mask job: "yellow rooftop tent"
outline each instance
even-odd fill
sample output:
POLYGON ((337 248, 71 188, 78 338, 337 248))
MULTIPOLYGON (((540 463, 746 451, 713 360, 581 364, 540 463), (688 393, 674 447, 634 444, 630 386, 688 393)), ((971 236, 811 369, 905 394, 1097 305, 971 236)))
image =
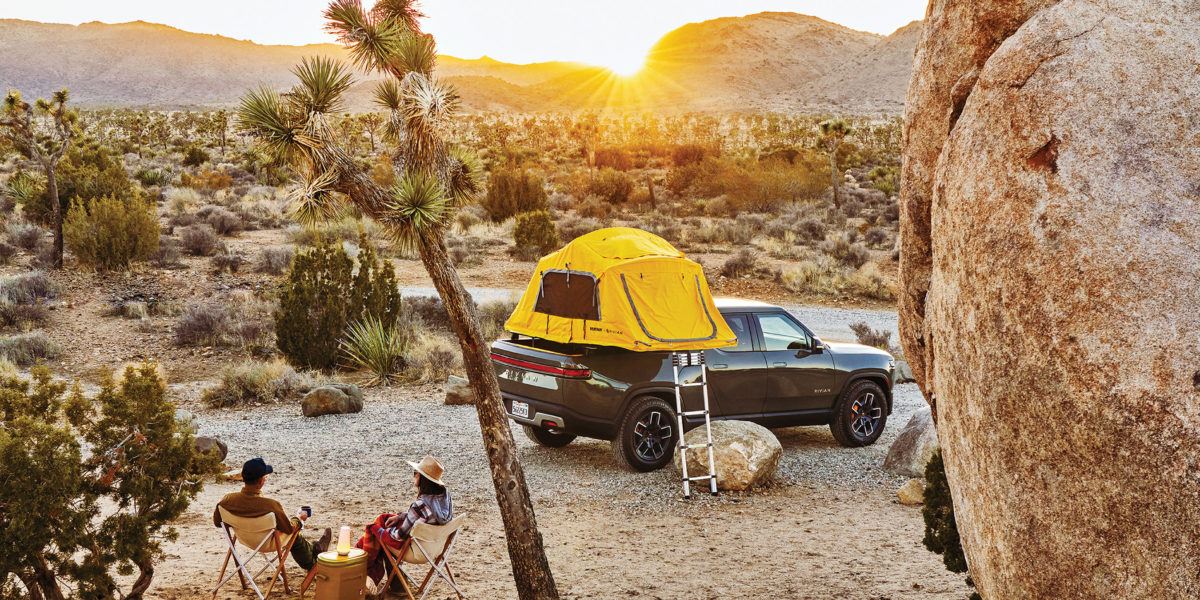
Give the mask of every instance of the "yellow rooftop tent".
POLYGON ((701 266, 687 259, 667 241, 653 234, 635 228, 606 228, 581 236, 556 252, 541 259, 534 275, 515 311, 505 324, 506 331, 559 342, 612 346, 638 351, 702 350, 736 345, 736 337, 715 307, 701 266))

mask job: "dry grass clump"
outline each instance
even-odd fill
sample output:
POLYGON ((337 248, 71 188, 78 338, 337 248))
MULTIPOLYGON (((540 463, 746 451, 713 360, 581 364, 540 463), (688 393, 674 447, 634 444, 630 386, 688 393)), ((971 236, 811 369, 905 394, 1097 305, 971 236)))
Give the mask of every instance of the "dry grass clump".
POLYGON ((149 256, 148 260, 155 266, 161 268, 176 269, 186 266, 181 262, 182 254, 182 245, 178 240, 168 237, 160 237, 159 243, 157 251, 149 256))
POLYGON ((193 256, 210 256, 216 253, 220 246, 220 242, 213 228, 207 224, 197 224, 184 227, 179 232, 181 246, 187 253, 193 256))
POLYGON ((895 300, 895 293, 875 263, 867 263, 860 268, 849 272, 829 255, 821 255, 815 260, 806 260, 782 273, 781 280, 785 288, 795 293, 812 295, 835 296, 839 295, 886 301, 895 300))
POLYGON ((847 266, 856 269, 860 268, 870 260, 870 251, 860 243, 855 243, 852 236, 847 233, 824 241, 819 246, 819 250, 830 257, 847 266))
POLYGON ((486 302, 478 305, 476 313, 480 323, 481 334, 484 340, 488 342, 501 338, 505 334, 504 324, 515 310, 519 299, 508 299, 486 302))
POLYGON ((293 261, 295 252, 292 247, 284 247, 282 248, 264 248, 261 250, 255 265, 255 269, 257 272, 275 275, 281 275, 289 270, 293 261))
POLYGON ((225 271, 232 273, 237 273, 242 264, 245 262, 241 255, 226 249, 225 251, 213 256, 210 261, 213 266, 215 271, 219 273, 225 271))
POLYGON ((40 270, 0 279, 0 301, 17 304, 29 304, 38 303, 58 297, 59 289, 56 283, 40 270))
POLYGON ((727 259, 720 269, 720 275, 731 278, 753 273, 755 269, 757 261, 755 254, 748 249, 743 248, 735 254, 727 259))
POLYGON ((417 382, 443 381, 451 374, 461 370, 461 358, 460 351, 456 344, 444 336, 422 331, 409 342, 404 356, 405 370, 405 378, 417 382))
POLYGON ((865 345, 887 350, 889 347, 891 333, 887 331, 873 329, 864 321, 860 321, 849 325, 849 327, 855 335, 858 343, 865 345))
POLYGON ((592 218, 584 218, 571 216, 562 218, 557 221, 556 226, 559 239, 566 243, 568 243, 581 236, 605 227, 605 224, 600 220, 592 218))
POLYGON ((474 236, 457 237, 449 236, 446 241, 448 255, 456 267, 478 266, 483 263, 486 253, 486 245, 481 238, 474 236))
POLYGON ((46 231, 40 227, 36 225, 28 223, 15 222, 9 224, 6 228, 6 234, 10 243, 27 251, 34 251, 46 235, 46 231))
POLYGON ((317 374, 306 372, 298 372, 281 359, 276 359, 268 362, 255 361, 229 366, 222 371, 219 383, 203 392, 202 400, 210 406, 218 408, 283 401, 293 401, 314 388, 327 383, 327 379, 317 374))
POLYGON ((187 307, 177 320, 174 329, 176 344, 183 346, 239 346, 254 350, 265 348, 271 345, 274 333, 273 304, 258 299, 247 293, 233 294, 225 304, 195 304, 187 307))
POLYGON ((212 228, 214 232, 220 235, 228 235, 244 229, 243 220, 235 213, 223 207, 214 205, 206 205, 196 212, 196 217, 206 223, 212 228))
POLYGON ((30 366, 41 360, 55 358, 61 354, 61 348, 47 337, 42 331, 36 330, 29 332, 12 336, 0 337, 0 356, 17 365, 24 367, 30 366))

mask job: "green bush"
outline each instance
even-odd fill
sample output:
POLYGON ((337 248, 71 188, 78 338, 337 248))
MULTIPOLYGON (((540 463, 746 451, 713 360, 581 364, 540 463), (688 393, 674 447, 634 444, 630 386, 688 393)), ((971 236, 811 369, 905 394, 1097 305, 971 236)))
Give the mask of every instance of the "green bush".
POLYGON ((64 220, 63 231, 65 244, 83 265, 104 271, 127 269, 132 261, 146 259, 157 251, 160 233, 160 226, 153 206, 139 198, 119 199, 109 195, 87 202, 77 200, 73 202, 64 220))
POLYGON ((487 193, 482 205, 493 221, 500 222, 521 213, 543 210, 547 210, 547 198, 542 179, 529 171, 506 168, 499 168, 492 172, 488 185, 487 193))
MULTIPOLYGON (((70 209, 70 202, 77 199, 86 204, 93 200, 104 197, 125 198, 139 198, 140 193, 119 162, 114 159, 106 148, 94 143, 70 147, 56 169, 56 181, 64 218, 70 209)), ((23 211, 27 218, 43 225, 53 224, 53 208, 46 192, 31 199, 24 204, 23 211)))
POLYGON ((208 153, 197 146, 193 145, 186 148, 183 154, 183 158, 182 165, 188 167, 197 167, 209 161, 210 157, 208 153))
MULTIPOLYGON (((933 454, 925 469, 926 488, 924 493, 922 513, 925 525, 925 531, 922 543, 929 551, 942 556, 944 564, 949 571, 955 573, 968 572, 968 567, 957 526, 952 496, 947 481, 941 449, 937 449, 933 454)), ((971 595, 969 600, 980 600, 980 595, 976 592, 971 595)), ((969 576, 965 582, 973 587, 973 581, 969 576)))
POLYGON ((196 455, 191 434, 174 420, 175 406, 168 398, 166 384, 155 365, 128 366, 117 381, 106 375, 95 399, 85 398, 78 385, 68 393, 66 383, 55 382, 46 368, 32 368, 32 382, 6 375, 0 382, 0 469, 5 478, 0 488, 0 536, 7 550, 0 552, 0 591, 12 598, 19 580, 27 598, 112 598, 118 574, 124 577, 121 598, 140 600, 153 581, 155 563, 164 557, 163 544, 177 535, 169 524, 181 516, 201 489, 204 475, 217 472, 216 455, 196 455))
POLYGON ((340 340, 348 324, 371 316, 387 327, 394 325, 401 311, 401 301, 392 264, 379 261, 369 240, 364 233, 360 238, 359 266, 356 273, 354 262, 340 245, 335 246, 321 240, 313 247, 297 254, 280 293, 280 306, 275 318, 277 347, 294 366, 312 369, 329 370, 336 366, 340 353, 340 340))
POLYGON ((594 165, 599 168, 611 168, 620 171, 627 171, 634 168, 633 156, 625 149, 620 147, 605 147, 595 150, 594 165))
POLYGON ((624 173, 610 168, 604 168, 593 178, 589 186, 589 193, 602 199, 611 204, 623 204, 629 197, 633 190, 634 185, 632 179, 624 173))
POLYGON ((542 211, 524 213, 517 216, 513 232, 516 252, 523 257, 537 258, 559 248, 559 241, 556 229, 548 211, 542 211))

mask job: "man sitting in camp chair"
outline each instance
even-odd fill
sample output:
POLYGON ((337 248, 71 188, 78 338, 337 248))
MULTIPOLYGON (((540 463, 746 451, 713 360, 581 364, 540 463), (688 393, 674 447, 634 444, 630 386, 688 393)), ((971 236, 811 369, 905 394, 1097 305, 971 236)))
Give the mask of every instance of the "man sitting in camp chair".
MULTIPOLYGON (((214 525, 220 527, 222 523, 219 508, 223 508, 234 516, 252 518, 271 513, 275 515, 276 528, 281 534, 289 535, 302 529, 302 522, 308 518, 307 514, 301 510, 296 517, 288 518, 279 502, 261 495, 268 474, 273 473, 273 468, 261 458, 253 458, 244 464, 242 470, 242 479, 245 485, 241 491, 228 494, 218 503, 218 509, 214 509, 214 525)), ((314 544, 298 534, 291 548, 291 556, 296 563, 307 572, 315 566, 316 556, 327 550, 332 534, 331 529, 326 528, 322 537, 314 544)))

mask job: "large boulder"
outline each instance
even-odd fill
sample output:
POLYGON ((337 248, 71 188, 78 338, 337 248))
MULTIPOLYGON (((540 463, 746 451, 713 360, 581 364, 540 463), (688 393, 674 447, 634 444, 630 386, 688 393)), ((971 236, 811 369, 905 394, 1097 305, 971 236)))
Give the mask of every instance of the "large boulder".
POLYGON ((919 49, 906 109, 905 220, 903 235, 901 332, 906 354, 924 391, 936 397, 935 414, 960 537, 975 582, 984 598, 1200 598, 1200 519, 1200 432, 1200 226, 1200 76, 1200 14, 1194 3, 1111 0, 1101 8, 1083 0, 969 3, 934 0, 919 49))
POLYGON ((912 477, 923 477, 926 466, 933 454, 939 447, 937 432, 932 417, 930 408, 925 407, 915 413, 891 445, 883 466, 884 470, 890 473, 912 477))
MULTIPOLYGON (((712 422, 711 427, 714 446, 714 464, 717 474, 718 488, 722 490, 746 490, 772 479, 782 455, 782 447, 776 437, 765 427, 751 422, 726 420, 712 422)), ((687 451, 689 476, 701 476, 709 474, 707 448, 692 448, 687 451)), ((693 429, 684 435, 684 444, 699 444, 705 442, 705 432, 702 426, 693 429)), ((674 460, 675 468, 680 470, 680 454, 676 453, 674 460)), ((701 492, 708 482, 700 481, 701 492)))
POLYGON ((475 405, 475 396, 466 378, 450 375, 446 384, 446 392, 445 405, 475 405))
POLYGON ((224 461, 228 454, 228 447, 224 442, 216 438, 210 437, 203 436, 194 438, 194 449, 197 454, 203 454, 216 453, 219 461, 224 461))
POLYGON ((360 412, 363 407, 363 394, 357 386, 339 383, 326 385, 315 388, 306 394, 302 399, 302 411, 305 417, 312 417, 330 414, 343 414, 360 412))

